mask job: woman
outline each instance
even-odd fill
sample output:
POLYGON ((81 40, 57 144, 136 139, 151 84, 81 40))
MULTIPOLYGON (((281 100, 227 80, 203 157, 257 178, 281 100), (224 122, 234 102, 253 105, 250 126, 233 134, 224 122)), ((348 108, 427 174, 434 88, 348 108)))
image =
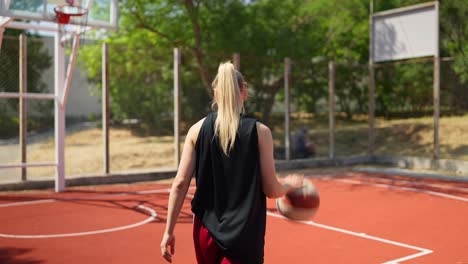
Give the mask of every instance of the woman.
POLYGON ((281 179, 276 177, 273 155, 273 142, 270 129, 253 118, 243 115, 243 104, 247 97, 247 87, 242 76, 230 62, 220 64, 217 75, 212 85, 214 90, 214 103, 217 107, 217 112, 211 113, 191 127, 186 138, 179 168, 170 192, 166 227, 161 244, 161 254, 168 262, 172 262, 175 243, 174 228, 193 174, 196 179, 196 192, 192 201, 192 210, 194 214, 194 245, 198 263, 208 264, 221 263, 263 263, 263 257, 266 215, 266 196, 270 198, 280 197, 292 189, 302 186, 303 175, 289 175, 281 179))

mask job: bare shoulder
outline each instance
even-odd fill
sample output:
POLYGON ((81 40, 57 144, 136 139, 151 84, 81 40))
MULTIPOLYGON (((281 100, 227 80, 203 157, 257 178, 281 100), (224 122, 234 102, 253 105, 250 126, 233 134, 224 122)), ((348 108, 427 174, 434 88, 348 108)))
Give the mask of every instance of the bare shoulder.
POLYGON ((193 125, 191 127, 188 132, 187 137, 191 139, 191 141, 195 144, 198 137, 199 132, 203 123, 205 119, 206 118, 204 118, 200 120, 193 125))
POLYGON ((269 127, 258 121, 256 122, 257 132, 260 139, 264 139, 266 137, 271 137, 271 131, 269 127))

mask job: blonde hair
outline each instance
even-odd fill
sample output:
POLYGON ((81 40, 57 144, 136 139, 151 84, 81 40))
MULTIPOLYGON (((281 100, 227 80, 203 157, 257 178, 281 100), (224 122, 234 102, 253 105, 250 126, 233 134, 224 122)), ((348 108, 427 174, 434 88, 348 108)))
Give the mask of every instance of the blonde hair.
POLYGON ((215 135, 219 136, 219 140, 222 150, 227 156, 234 146, 235 141, 240 119, 240 115, 243 111, 243 106, 241 98, 241 88, 244 83, 244 79, 241 73, 235 69, 234 65, 230 62, 220 63, 217 75, 212 84, 212 85, 215 90, 215 102, 217 105, 217 110, 218 114, 215 123, 215 135))

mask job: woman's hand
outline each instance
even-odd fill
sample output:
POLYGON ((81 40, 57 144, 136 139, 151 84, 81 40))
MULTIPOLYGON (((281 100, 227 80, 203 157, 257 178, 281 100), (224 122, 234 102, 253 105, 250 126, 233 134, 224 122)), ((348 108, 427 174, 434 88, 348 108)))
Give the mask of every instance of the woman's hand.
POLYGON ((283 178, 282 179, 282 183, 287 186, 290 190, 290 191, 296 189, 301 188, 304 184, 304 176, 305 175, 301 174, 293 173, 295 174, 290 174, 283 178))
POLYGON ((169 234, 165 233, 161 242, 160 248, 161 246, 161 252, 162 256, 166 259, 167 262, 172 263, 172 256, 174 255, 175 251, 175 237, 173 234, 169 234))

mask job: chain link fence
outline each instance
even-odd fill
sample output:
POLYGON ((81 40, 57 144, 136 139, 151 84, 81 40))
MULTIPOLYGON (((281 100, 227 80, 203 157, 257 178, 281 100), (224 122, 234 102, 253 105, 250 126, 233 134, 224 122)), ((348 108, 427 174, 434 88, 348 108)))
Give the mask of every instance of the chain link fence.
MULTIPOLYGON (((291 159, 345 157, 369 154, 369 65, 344 63, 331 64, 323 58, 308 60, 291 60, 289 75, 286 70, 285 59, 278 56, 258 56, 251 54, 240 54, 240 69, 248 82, 249 97, 245 105, 247 113, 256 117, 272 129, 276 159, 286 159, 285 86, 287 77, 290 93, 290 135, 291 159), (297 155, 297 136, 304 130, 313 150, 306 156, 297 155), (335 92, 330 95, 331 86, 335 92)), ((169 48, 148 50, 145 45, 124 45, 110 42, 108 51, 110 102, 110 173, 170 170, 176 169, 174 127, 174 50, 169 48)), ((375 71, 375 154, 386 156, 410 156, 432 158, 434 144, 433 93, 433 61, 428 62, 379 64, 375 71)), ((67 124, 65 162, 67 177, 102 174, 104 170, 104 143, 102 123, 102 43, 87 41, 81 46, 72 80, 67 107, 67 124)), ((182 50, 180 109, 180 150, 189 127, 212 110, 211 83, 216 74, 219 63, 233 58, 233 53, 225 51, 211 51, 205 54, 202 63, 194 50, 182 50), (200 71, 200 62, 205 67, 200 71)), ((440 159, 468 160, 468 139, 464 132, 468 127, 467 84, 462 82, 452 68, 453 61, 449 59, 441 61, 441 78, 440 159)), ((27 99, 27 162, 55 162, 54 126, 54 100, 27 99)), ((28 93, 54 93, 53 37, 29 37, 27 42, 28 54, 28 93)), ((0 164, 21 163, 21 152, 19 146, 19 98, 0 98, 0 164)), ((0 92, 19 92, 19 36, 5 36, 0 54, 0 92)), ((54 167, 33 167, 27 169, 28 179, 52 179, 55 172, 54 167)), ((2 169, 3 179, 21 180, 21 168, 2 169)))
POLYGON ((133 46, 110 44, 109 49, 109 73, 111 122, 110 133, 110 172, 134 171, 175 168, 174 147, 174 136, 173 83, 173 69, 172 50, 168 49, 163 51, 157 50, 147 50, 137 45, 133 46))
POLYGON ((468 81, 463 82, 454 70, 454 61, 450 59, 441 60, 440 98, 440 107, 441 111, 439 128, 440 142, 440 158, 445 159, 451 159, 468 161, 468 81))
POLYGON ((434 109, 433 104, 433 65, 432 61, 427 61, 418 63, 404 63, 400 64, 396 63, 382 64, 377 67, 375 71, 376 95, 375 103, 376 107, 376 123, 375 127, 376 143, 376 154, 381 155, 412 156, 431 157, 433 152, 433 113, 434 109))

